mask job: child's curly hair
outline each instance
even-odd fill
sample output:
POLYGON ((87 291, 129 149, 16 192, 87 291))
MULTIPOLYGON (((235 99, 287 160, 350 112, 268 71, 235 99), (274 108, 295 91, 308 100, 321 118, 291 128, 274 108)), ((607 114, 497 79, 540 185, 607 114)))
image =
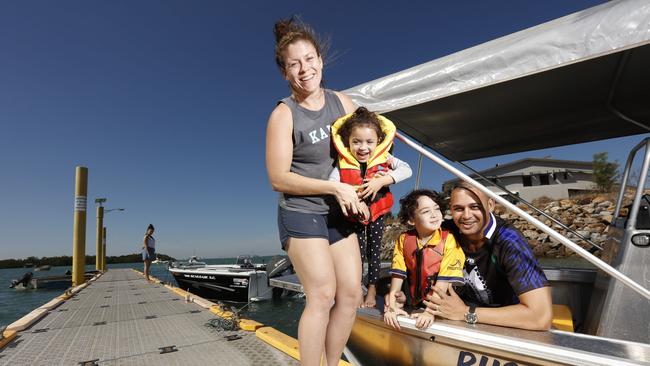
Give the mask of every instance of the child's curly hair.
POLYGON ((409 226, 408 221, 412 219, 415 215, 416 210, 418 205, 417 201, 419 197, 426 196, 430 198, 439 205, 441 212, 444 212, 445 208, 443 206, 444 202, 441 195, 436 192, 432 190, 424 189, 416 189, 418 190, 413 190, 399 200, 400 206, 400 210, 398 214, 398 218, 400 222, 404 225, 409 226))
POLYGON ((364 107, 359 107, 352 114, 342 125, 338 132, 343 142, 344 146, 349 147, 349 142, 350 136, 354 128, 361 127, 369 127, 376 131, 378 139, 377 144, 381 143, 385 139, 385 134, 382 130, 378 116, 364 107))

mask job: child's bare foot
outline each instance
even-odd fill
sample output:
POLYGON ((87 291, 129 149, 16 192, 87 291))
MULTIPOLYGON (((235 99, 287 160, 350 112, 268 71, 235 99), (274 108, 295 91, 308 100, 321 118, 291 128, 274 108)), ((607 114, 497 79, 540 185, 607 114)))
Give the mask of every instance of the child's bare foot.
POLYGON ((368 285, 368 290, 363 302, 362 306, 368 308, 374 308, 376 305, 376 286, 374 285, 368 285))

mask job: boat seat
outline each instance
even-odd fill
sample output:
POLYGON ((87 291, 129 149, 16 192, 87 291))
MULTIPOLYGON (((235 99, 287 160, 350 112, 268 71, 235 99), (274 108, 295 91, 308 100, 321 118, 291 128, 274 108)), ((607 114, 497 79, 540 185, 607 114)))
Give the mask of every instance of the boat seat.
POLYGON ((573 332, 574 328, 572 316, 570 308, 566 305, 557 304, 553 304, 552 308, 553 312, 552 328, 564 331, 573 332))

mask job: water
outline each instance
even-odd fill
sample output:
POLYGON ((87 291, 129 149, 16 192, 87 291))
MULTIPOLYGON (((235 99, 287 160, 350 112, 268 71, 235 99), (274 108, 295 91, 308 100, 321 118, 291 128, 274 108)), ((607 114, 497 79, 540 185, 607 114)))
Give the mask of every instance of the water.
MULTIPOLYGON (((62 289, 49 290, 45 289, 29 290, 17 290, 8 288, 12 279, 20 279, 27 271, 32 271, 35 277, 44 276, 61 275, 72 268, 68 266, 54 267, 49 271, 34 272, 34 268, 0 269, 0 327, 6 326, 63 293, 62 289)), ((267 326, 273 327, 293 337, 297 337, 297 331, 298 321, 304 307, 305 298, 294 298, 290 297, 277 300, 272 300, 249 303, 228 303, 224 304, 241 310, 241 317, 255 320, 267 326)), ((151 265, 151 275, 163 281, 177 285, 168 270, 166 265, 151 265)), ((125 264, 109 264, 107 269, 116 268, 133 268, 143 272, 143 263, 127 263, 125 264)), ((234 258, 219 258, 215 259, 202 259, 209 264, 227 264, 236 262, 234 258)), ((95 265, 86 265, 86 271, 95 270, 95 265)), ((261 261, 267 260, 271 257, 260 257, 261 261)))

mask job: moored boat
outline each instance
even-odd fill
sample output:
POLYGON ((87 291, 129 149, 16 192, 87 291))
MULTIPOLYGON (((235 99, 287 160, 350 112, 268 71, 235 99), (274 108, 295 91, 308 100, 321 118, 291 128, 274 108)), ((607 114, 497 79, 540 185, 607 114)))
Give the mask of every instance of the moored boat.
MULTIPOLYGON (((48 289, 65 289, 72 286, 72 276, 69 274, 49 276, 42 276, 34 277, 33 272, 26 272, 21 278, 12 280, 9 287, 18 290, 48 289)), ((94 276, 97 272, 95 271, 89 271, 84 274, 87 281, 94 276)))
MULTIPOLYGON (((209 299, 238 302, 258 301, 272 298, 274 294, 274 288, 269 286, 269 278, 291 271, 291 264, 287 257, 276 257, 266 264, 254 263, 252 256, 239 256, 235 264, 217 265, 210 265, 193 260, 183 263, 172 264, 169 269, 177 282, 179 287, 201 296, 209 299)), ((276 296, 280 291, 275 289, 276 296)))

